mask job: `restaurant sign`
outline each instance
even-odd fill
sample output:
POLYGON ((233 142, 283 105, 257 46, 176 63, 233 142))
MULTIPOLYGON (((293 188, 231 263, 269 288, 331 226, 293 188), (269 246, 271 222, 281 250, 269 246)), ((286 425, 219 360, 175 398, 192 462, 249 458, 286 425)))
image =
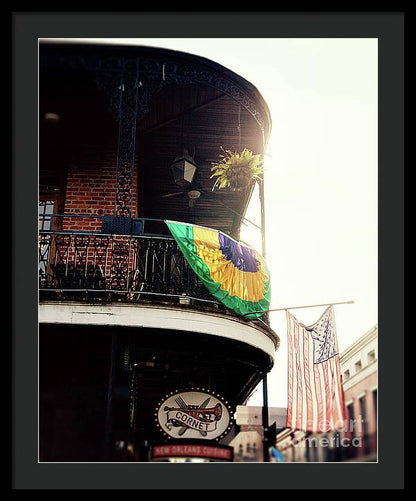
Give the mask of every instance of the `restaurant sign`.
POLYGON ((168 458, 195 458, 212 460, 217 461, 233 461, 233 448, 228 446, 212 445, 206 445, 191 443, 183 443, 179 444, 172 444, 154 445, 151 450, 151 459, 155 461, 168 458))
POLYGON ((165 436, 176 438, 195 438, 211 440, 215 439, 218 440, 230 431, 232 423, 232 412, 227 402, 218 394, 202 389, 192 389, 185 391, 173 392, 165 397, 158 405, 156 415, 157 424, 165 436))

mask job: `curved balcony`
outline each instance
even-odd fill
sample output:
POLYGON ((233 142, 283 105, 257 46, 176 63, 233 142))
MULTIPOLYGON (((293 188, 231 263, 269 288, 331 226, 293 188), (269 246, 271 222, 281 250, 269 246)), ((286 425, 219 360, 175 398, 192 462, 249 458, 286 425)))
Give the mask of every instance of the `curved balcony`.
MULTIPOLYGON (((163 305, 197 310, 231 316, 245 322, 249 320, 233 312, 215 299, 198 278, 187 262, 173 237, 166 235, 147 234, 143 231, 146 224, 164 223, 160 220, 145 218, 131 220, 131 225, 139 234, 123 234, 105 233, 106 227, 102 223, 102 231, 68 231, 45 229, 39 231, 39 301, 85 301, 98 303, 115 302, 139 303, 143 305, 163 305)), ((64 215, 48 215, 46 227, 59 226, 50 222, 56 219, 61 221, 65 218, 103 218, 102 216, 64 215)), ((259 319, 249 321, 268 329, 267 313, 259 319)))

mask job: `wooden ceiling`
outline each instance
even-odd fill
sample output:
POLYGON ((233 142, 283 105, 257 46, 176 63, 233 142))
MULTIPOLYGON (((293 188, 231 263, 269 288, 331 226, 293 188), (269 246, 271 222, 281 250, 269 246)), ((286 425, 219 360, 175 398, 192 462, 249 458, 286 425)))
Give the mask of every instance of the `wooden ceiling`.
POLYGON ((229 97, 212 89, 199 86, 191 86, 183 87, 171 86, 160 92, 154 102, 149 117, 144 117, 139 123, 138 148, 139 164, 142 175, 142 195, 144 216, 185 221, 219 229, 238 237, 240 218, 236 213, 244 214, 252 187, 242 192, 233 192, 229 190, 212 190, 214 182, 211 169, 213 161, 218 161, 223 148, 236 151, 245 146, 257 154, 262 151, 260 130, 257 123, 247 111, 229 97), (186 148, 198 167, 193 186, 199 189, 201 193, 194 206, 190 208, 188 194, 175 184, 170 169, 174 159, 186 148), (184 95, 184 109, 181 113, 167 103, 181 101, 184 95), (163 195, 169 194, 182 191, 181 195, 164 198, 163 195), (241 140, 239 136, 239 123, 241 132, 241 140), (153 113, 159 118, 154 118, 153 113))

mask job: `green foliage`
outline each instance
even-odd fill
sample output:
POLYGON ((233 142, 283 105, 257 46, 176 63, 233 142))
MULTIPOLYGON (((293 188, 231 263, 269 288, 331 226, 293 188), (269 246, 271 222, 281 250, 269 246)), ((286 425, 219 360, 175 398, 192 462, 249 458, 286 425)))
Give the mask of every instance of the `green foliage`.
POLYGON ((217 189, 229 188, 235 191, 244 189, 254 180, 259 180, 263 171, 263 161, 259 154, 253 154, 253 152, 245 148, 239 153, 225 150, 221 146, 221 150, 225 153, 220 155, 220 160, 212 164, 211 171, 214 171, 210 178, 217 177, 212 189, 219 188, 217 189))

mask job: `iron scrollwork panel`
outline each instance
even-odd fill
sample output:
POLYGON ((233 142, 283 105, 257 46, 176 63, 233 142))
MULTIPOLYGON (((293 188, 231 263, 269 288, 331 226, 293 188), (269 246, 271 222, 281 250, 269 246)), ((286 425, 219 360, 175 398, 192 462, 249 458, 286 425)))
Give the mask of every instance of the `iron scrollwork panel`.
POLYGON ((170 254, 169 249, 171 244, 168 240, 162 239, 136 239, 135 245, 133 245, 135 256, 134 261, 136 264, 132 284, 132 290, 147 292, 155 294, 164 294, 168 295, 173 293, 170 283, 170 271, 171 267, 170 262, 170 254))
POLYGON ((106 288, 105 275, 105 258, 108 247, 108 241, 104 237, 91 235, 57 234, 46 233, 39 235, 39 287, 43 289, 47 288, 70 289, 94 289, 99 290, 106 288))
POLYGON ((48 287, 52 280, 52 273, 50 265, 50 251, 52 238, 52 234, 39 234, 38 253, 38 262, 39 282, 39 286, 42 288, 48 287))
POLYGON ((138 239, 133 246, 135 254, 135 259, 136 267, 134 271, 134 276, 131 285, 132 290, 166 295, 179 296, 184 295, 213 301, 213 298, 205 287, 200 281, 187 262, 177 245, 173 240, 163 239, 158 240, 138 239))
POLYGON ((118 57, 89 54, 65 54, 53 52, 41 52, 40 65, 41 69, 65 68, 77 70, 81 68, 89 70, 94 76, 99 87, 105 90, 110 97, 110 110, 116 115, 118 107, 118 101, 111 82, 114 77, 121 74, 123 67, 129 69, 140 66, 140 80, 143 91, 138 99, 138 109, 141 117, 147 110, 147 103, 149 96, 162 88, 165 83, 175 83, 179 84, 200 83, 210 86, 228 95, 241 105, 251 114, 258 124, 263 134, 265 127, 261 109, 255 99, 253 99, 246 89, 237 82, 211 67, 204 67, 197 64, 189 64, 182 62, 169 60, 161 57, 157 58, 139 56, 135 57, 118 57))
POLYGON ((119 87, 119 110, 118 123, 119 129, 117 159, 115 215, 122 216, 131 217, 131 209, 133 194, 133 183, 136 135, 138 89, 139 85, 137 73, 135 74, 122 74, 121 81, 119 87))
POLYGON ((118 124, 118 139, 116 173, 115 208, 115 216, 131 217, 134 185, 134 177, 136 142, 136 133, 137 121, 148 112, 148 101, 150 96, 162 88, 161 82, 153 81, 144 81, 145 76, 139 72, 139 59, 121 59, 116 67, 119 71, 108 71, 104 70, 94 71, 96 86, 104 91, 108 98, 108 107, 118 124))
POLYGON ((109 281, 109 287, 113 290, 127 291, 129 286, 129 274, 130 252, 130 246, 131 238, 127 237, 113 237, 111 256, 111 265, 109 281))

